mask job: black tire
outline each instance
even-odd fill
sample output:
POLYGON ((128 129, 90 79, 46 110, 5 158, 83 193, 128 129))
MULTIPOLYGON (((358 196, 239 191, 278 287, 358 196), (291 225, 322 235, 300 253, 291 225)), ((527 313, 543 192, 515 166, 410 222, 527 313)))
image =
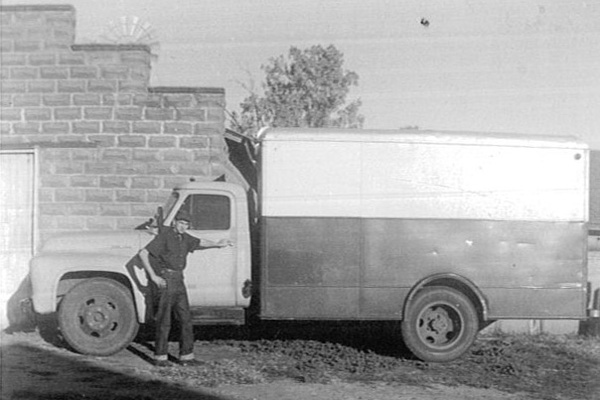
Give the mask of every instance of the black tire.
POLYGON ((124 286, 116 281, 104 278, 93 278, 82 282, 73 287, 65 296, 60 304, 58 314, 59 325, 62 335, 66 341, 75 351, 85 354, 100 356, 107 356, 117 353, 131 343, 137 334, 139 327, 132 297, 130 291, 124 286))
POLYGON ((447 362, 457 359, 468 350, 474 341, 479 330, 479 319, 475 308, 469 299, 462 293, 453 288, 441 287, 426 287, 417 293, 408 307, 402 323, 402 335, 406 345, 416 357, 424 361, 433 362, 447 362))

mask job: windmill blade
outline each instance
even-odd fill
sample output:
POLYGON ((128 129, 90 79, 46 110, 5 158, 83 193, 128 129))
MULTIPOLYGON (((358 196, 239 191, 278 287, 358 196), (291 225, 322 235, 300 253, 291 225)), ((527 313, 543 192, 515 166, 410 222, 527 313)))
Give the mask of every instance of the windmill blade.
POLYGON ((118 20, 109 22, 106 26, 103 32, 99 37, 102 42, 106 42, 114 44, 143 44, 149 46, 154 56, 160 47, 157 33, 150 23, 136 16, 121 16, 118 20))

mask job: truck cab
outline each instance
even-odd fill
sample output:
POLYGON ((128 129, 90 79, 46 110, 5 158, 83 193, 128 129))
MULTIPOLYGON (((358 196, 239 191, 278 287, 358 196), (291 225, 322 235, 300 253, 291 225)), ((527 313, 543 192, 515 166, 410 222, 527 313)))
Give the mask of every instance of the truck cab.
POLYGON ((212 240, 229 239, 234 243, 232 247, 209 249, 189 254, 185 277, 192 312, 195 324, 240 324, 244 322, 245 309, 250 303, 251 258, 248 210, 245 191, 240 185, 224 182, 191 182, 174 188, 164 208, 160 207, 157 217, 129 232, 85 232, 64 235, 48 240, 30 264, 33 310, 39 315, 56 315, 62 335, 71 347, 82 353, 104 356, 112 354, 127 346, 137 333, 139 324, 151 322, 153 314, 153 290, 138 255, 139 251, 153 239, 160 229, 169 229, 178 211, 187 210, 192 217, 189 235, 212 240))

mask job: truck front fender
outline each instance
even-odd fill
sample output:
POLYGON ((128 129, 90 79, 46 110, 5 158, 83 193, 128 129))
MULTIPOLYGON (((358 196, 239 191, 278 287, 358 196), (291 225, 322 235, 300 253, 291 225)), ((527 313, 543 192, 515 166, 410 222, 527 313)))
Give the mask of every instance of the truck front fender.
POLYGON ((141 262, 137 256, 109 255, 98 253, 54 253, 37 256, 30 263, 30 275, 32 287, 32 300, 34 311, 40 314, 47 314, 57 311, 57 297, 65 293, 60 293, 59 288, 62 281, 71 279, 78 280, 99 276, 112 277, 125 282, 131 288, 139 322, 143 323, 146 319, 147 304, 149 297, 149 283, 141 262))

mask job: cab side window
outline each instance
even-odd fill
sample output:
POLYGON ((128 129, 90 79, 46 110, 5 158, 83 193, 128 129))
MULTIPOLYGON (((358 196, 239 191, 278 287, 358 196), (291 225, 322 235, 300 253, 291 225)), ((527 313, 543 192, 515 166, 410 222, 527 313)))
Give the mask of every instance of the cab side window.
POLYGON ((190 226, 190 230, 229 230, 231 223, 231 201, 229 197, 220 195, 198 194, 187 196, 180 210, 185 210, 190 213, 192 220, 190 226))

